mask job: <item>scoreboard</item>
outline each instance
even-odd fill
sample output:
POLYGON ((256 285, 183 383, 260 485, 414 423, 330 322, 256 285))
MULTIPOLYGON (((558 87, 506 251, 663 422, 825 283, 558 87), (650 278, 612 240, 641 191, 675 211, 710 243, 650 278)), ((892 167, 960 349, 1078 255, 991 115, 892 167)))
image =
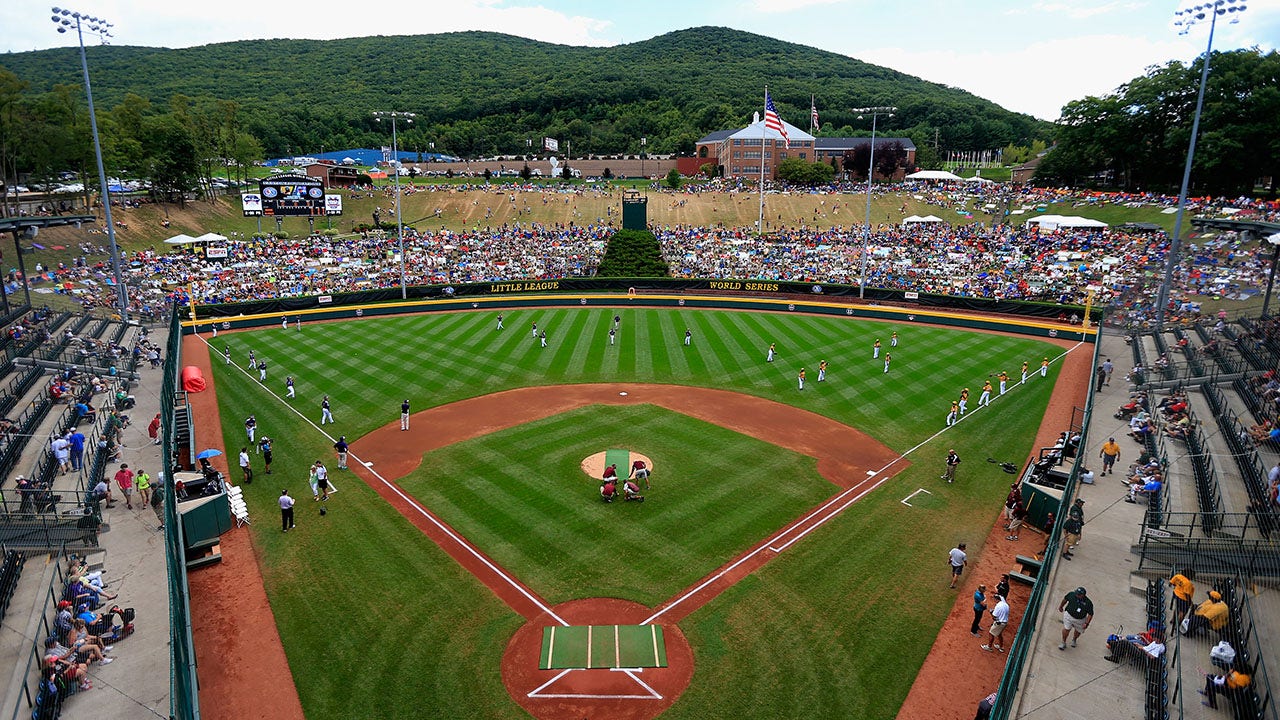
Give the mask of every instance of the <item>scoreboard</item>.
POLYGON ((250 193, 241 196, 245 216, 292 217, 322 217, 326 215, 326 201, 324 185, 320 179, 302 175, 289 174, 265 178, 259 181, 259 192, 256 196, 250 193))

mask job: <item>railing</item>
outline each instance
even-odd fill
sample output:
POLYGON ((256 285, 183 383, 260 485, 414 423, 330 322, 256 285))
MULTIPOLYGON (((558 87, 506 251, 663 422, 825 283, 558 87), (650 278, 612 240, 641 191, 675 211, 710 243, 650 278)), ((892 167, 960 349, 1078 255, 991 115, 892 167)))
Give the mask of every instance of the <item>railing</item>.
POLYGON ((51 611, 56 609, 57 602, 61 599, 66 583, 63 560, 67 557, 65 548, 60 548, 53 555, 56 560, 54 574, 43 593, 45 600, 39 628, 35 636, 31 638, 31 650, 26 655, 25 666, 22 673, 23 682, 22 691, 12 711, 11 720, 16 720, 20 717, 31 717, 31 709, 35 707, 38 692, 39 671, 44 655, 43 639, 57 634, 51 618, 51 611))
MULTIPOLYGON (((1139 552, 1138 572, 1146 571, 1164 573, 1173 568, 1194 568, 1199 572, 1227 575, 1280 578, 1280 542, 1267 538, 1205 537, 1192 534, 1202 523, 1201 513, 1172 513, 1165 518, 1163 527, 1155 528, 1143 524, 1135 550, 1139 552)), ((1256 518, 1250 513, 1227 513, 1223 519, 1226 523, 1248 529, 1255 526, 1256 518)))
MULTIPOLYGON (((1007 720, 1011 715, 1029 656, 1034 649, 1036 628, 1039 624, 1039 616, 1051 599, 1047 597, 1053 571, 1061 552, 1061 534, 1059 529, 1048 538, 1041 567, 1034 584, 1009 652, 1009 658, 997 689, 997 697, 990 716, 991 720, 1007 720)), ((1055 510, 1055 516, 1065 518, 1067 508, 1073 501, 1079 470, 1083 463, 1085 454, 1081 452, 1074 458, 1059 506, 1055 510)), ((1088 429, 1094 408, 1094 385, 1091 381, 1080 423, 1081 436, 1080 448, 1089 447, 1088 429)), ((1101 341, 1094 344, 1091 367, 1098 367, 1101 341)), ((1135 338, 1132 344, 1139 345, 1139 340, 1135 338)))
MULTIPOLYGON (((169 490, 172 481, 163 476, 158 476, 157 490, 163 489, 164 517, 164 538, 170 613, 169 622, 171 663, 170 716, 173 720, 200 720, 194 642, 192 637, 187 574, 180 518, 178 514, 176 497, 169 490)), ((161 398, 169 399, 176 397, 178 375, 181 364, 181 333, 179 311, 176 307, 170 318, 168 341, 164 359, 161 398)), ((162 458, 173 458, 176 450, 173 424, 170 415, 162 424, 162 458)))

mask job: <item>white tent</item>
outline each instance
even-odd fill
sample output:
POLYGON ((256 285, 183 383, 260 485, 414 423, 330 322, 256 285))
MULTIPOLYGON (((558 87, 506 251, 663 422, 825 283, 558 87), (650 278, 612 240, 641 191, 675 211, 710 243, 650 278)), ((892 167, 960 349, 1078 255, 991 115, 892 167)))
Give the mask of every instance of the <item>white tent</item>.
POLYGON ((965 182, 974 183, 994 183, 995 181, 983 177, 976 175, 965 179, 965 182))
POLYGON ((945 221, 940 218, 931 215, 925 216, 918 216, 914 215, 908 217, 903 220, 903 224, 932 223, 941 223, 945 221))
POLYGON ((163 241, 167 244, 175 245, 190 244, 202 241, 198 239, 185 234, 180 234, 163 241))
POLYGON ((1044 215, 1026 220, 1026 225, 1036 224, 1045 230, 1054 230, 1060 228, 1107 228, 1107 224, 1099 221, 1077 216, 1044 215))
POLYGON ((904 176, 908 180, 927 180, 950 181, 960 181, 963 179, 958 176, 946 171, 924 170, 904 176))
POLYGON ((216 233, 210 232, 195 238, 195 240, 201 242, 226 242, 229 238, 216 233))

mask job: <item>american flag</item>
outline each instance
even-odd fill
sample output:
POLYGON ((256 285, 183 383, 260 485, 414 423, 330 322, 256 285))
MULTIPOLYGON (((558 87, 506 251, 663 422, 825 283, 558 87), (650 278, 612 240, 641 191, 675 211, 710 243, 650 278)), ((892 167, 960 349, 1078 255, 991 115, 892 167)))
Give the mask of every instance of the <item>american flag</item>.
POLYGON ((777 131, 782 137, 784 141, 784 147, 789 148, 789 139, 783 123, 780 118, 770 95, 766 88, 766 104, 764 120, 765 128, 777 131))
POLYGON ((819 129, 820 125, 819 120, 819 115, 812 97, 811 98, 811 126, 815 131, 819 129))

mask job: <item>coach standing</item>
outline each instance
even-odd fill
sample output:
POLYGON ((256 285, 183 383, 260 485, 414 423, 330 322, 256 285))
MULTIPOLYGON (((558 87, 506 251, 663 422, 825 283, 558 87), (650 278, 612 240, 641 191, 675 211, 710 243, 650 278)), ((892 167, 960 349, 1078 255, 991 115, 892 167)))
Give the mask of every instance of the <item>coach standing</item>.
POLYGON ((285 532, 292 528, 296 527, 294 524, 294 502, 293 498, 289 496, 288 491, 283 489, 278 501, 281 509, 282 529, 285 532))
POLYGON ((951 581, 950 588, 954 589, 956 586, 956 582, 960 576, 967 562, 966 543, 960 543, 949 552, 949 563, 951 570, 951 581))

